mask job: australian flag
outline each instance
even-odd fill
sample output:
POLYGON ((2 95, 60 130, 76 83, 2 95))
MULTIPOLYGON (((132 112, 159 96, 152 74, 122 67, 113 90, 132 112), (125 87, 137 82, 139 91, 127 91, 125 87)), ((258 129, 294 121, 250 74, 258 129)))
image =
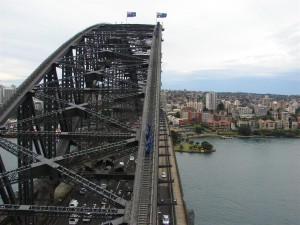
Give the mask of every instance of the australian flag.
POLYGON ((163 13, 157 12, 157 18, 166 18, 167 17, 167 13, 163 13))
POLYGON ((127 12, 127 17, 136 17, 136 12, 127 12))

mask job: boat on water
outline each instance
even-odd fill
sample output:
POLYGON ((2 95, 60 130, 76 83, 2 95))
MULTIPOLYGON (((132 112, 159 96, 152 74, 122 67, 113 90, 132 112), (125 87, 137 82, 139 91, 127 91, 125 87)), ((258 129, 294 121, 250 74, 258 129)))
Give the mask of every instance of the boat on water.
POLYGON ((221 136, 222 139, 233 139, 233 137, 229 136, 221 136))

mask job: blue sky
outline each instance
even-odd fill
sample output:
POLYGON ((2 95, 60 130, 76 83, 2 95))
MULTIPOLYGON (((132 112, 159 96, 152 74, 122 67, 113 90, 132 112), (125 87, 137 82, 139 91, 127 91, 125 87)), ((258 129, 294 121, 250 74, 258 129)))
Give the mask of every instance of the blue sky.
POLYGON ((46 58, 62 44, 75 34, 89 26, 99 23, 126 23, 126 11, 136 11, 137 17, 128 19, 128 23, 137 23, 154 24, 156 12, 168 13, 167 19, 159 19, 163 24, 165 28, 164 34, 162 66, 163 71, 162 76, 163 88, 170 89, 177 89, 243 92, 286 94, 300 94, 300 0, 189 0, 185 1, 163 0, 90 0, 85 1, 75 0, 0 0, 0 83, 7 85, 11 82, 20 83, 46 58))

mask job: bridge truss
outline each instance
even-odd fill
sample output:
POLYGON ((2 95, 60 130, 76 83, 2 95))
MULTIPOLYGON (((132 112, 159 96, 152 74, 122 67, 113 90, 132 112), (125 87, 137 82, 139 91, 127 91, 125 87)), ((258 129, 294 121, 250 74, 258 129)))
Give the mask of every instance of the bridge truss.
POLYGON ((158 149, 158 134, 154 131, 159 129, 161 54, 162 26, 158 23, 157 25, 107 24, 94 25, 77 34, 61 46, 40 65, 22 84, 17 91, 0 109, 0 124, 4 124, 13 112, 17 112, 17 122, 14 128, 1 133, 0 140, 0 147, 17 157, 17 168, 7 172, 0 156, 0 193, 3 204, 0 208, 0 215, 8 216, 5 218, 14 224, 40 224, 42 220, 36 218, 45 216, 65 217, 75 213, 83 217, 88 213, 95 219, 104 224, 156 224, 157 192, 157 167, 158 153, 154 150, 158 149), (82 165, 89 162, 92 166, 99 159, 110 158, 114 160, 133 153, 137 154, 133 192, 131 199, 122 198, 112 191, 107 190, 82 172, 82 165), (109 201, 108 208, 71 208, 65 205, 51 205, 55 189, 62 182, 67 183, 75 189, 85 188, 90 195, 101 200, 105 199, 109 201), (145 134, 147 127, 151 127, 151 154, 145 154, 146 138, 145 134), (37 198, 37 194, 45 199, 43 207, 37 198), (17 184, 18 196, 14 193, 13 184, 17 184))

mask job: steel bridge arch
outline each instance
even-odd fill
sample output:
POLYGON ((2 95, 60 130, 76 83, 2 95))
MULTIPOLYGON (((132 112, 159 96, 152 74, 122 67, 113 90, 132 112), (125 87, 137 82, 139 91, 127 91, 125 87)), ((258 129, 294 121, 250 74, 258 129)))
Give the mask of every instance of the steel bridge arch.
MULTIPOLYGON (((157 191, 157 172, 155 167, 159 155, 154 153, 158 146, 158 136, 154 131, 159 127, 161 55, 162 28, 159 23, 155 25, 131 24, 99 24, 91 26, 75 35, 62 45, 43 62, 19 87, 16 92, 0 109, 0 125, 4 124, 13 112, 17 111, 18 119, 14 129, 9 129, 1 133, 0 146, 18 158, 17 170, 7 171, 0 156, 0 194, 4 204, 0 208, 0 214, 7 215, 14 224, 37 224, 41 222, 34 219, 34 215, 41 216, 47 215, 47 207, 34 207, 41 204, 36 197, 37 192, 45 197, 48 202, 52 201, 53 193, 40 193, 38 188, 44 181, 55 189, 59 183, 64 182, 75 188, 85 187, 88 193, 102 201, 107 198, 112 209, 117 209, 125 215, 114 219, 101 215, 102 222, 115 224, 124 223, 133 224, 156 223, 157 191), (135 174, 135 178, 132 183, 134 192, 131 198, 127 199, 107 190, 86 176, 82 169, 83 162, 92 165, 101 159, 110 158, 116 161, 129 154, 137 154, 136 168, 131 172, 135 174), (145 154, 146 139, 145 133, 148 126, 152 127, 151 152, 150 156, 145 154), (15 195, 11 185, 18 182, 19 199, 15 195), (13 143, 7 138, 16 138, 17 143, 13 143), (145 210, 138 206, 144 204, 148 205, 145 210), (147 180, 147 186, 143 187, 141 182, 147 180), (148 172, 148 166, 154 166, 152 171, 148 172), (150 196, 145 197, 145 193, 150 196)), ((54 210, 50 215, 56 215, 54 210)), ((114 177, 113 173, 108 176, 114 177)))

